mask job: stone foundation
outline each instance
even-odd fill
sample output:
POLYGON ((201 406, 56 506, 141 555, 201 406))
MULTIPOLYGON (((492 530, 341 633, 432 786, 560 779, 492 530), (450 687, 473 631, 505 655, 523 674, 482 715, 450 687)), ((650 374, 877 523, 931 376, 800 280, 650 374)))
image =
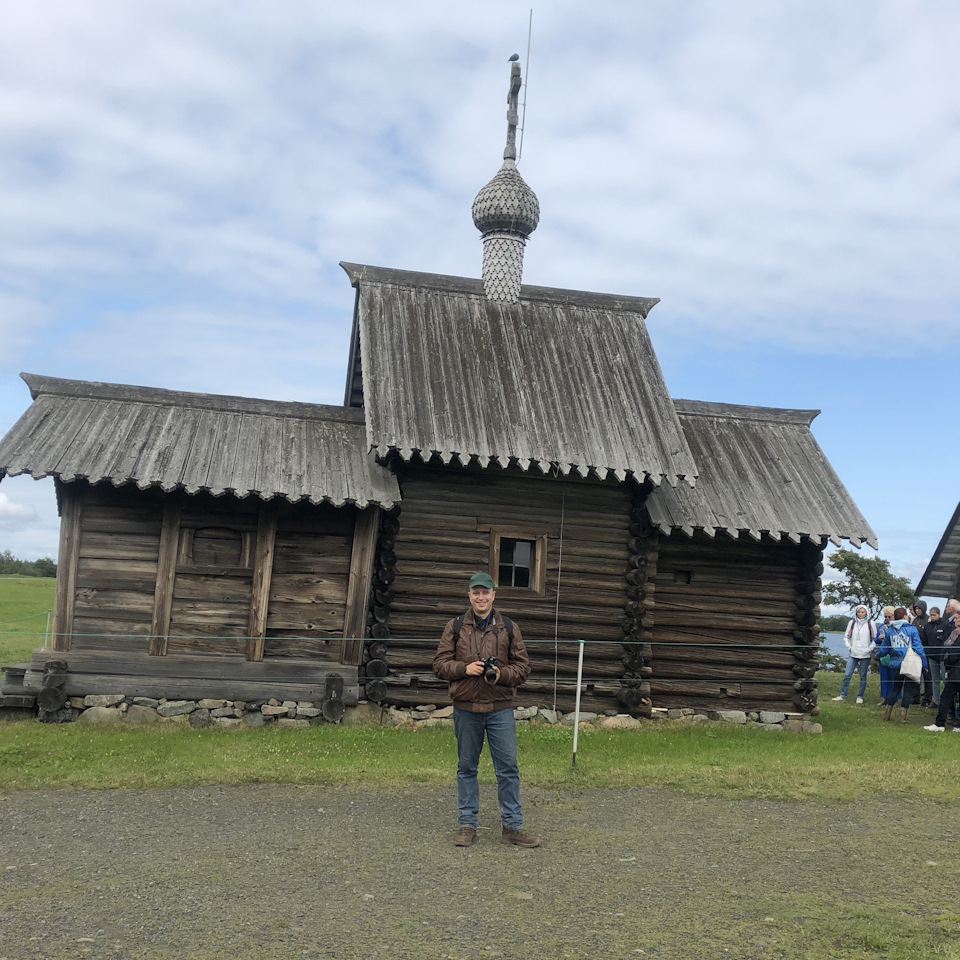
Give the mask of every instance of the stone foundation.
MULTIPOLYGON (((44 722, 163 724, 173 723, 192 727, 255 728, 270 726, 301 728, 325 723, 320 702, 269 699, 246 702, 218 699, 176 700, 129 697, 119 694, 68 698, 60 710, 40 713, 44 722)), ((580 712, 581 729, 638 729, 645 723, 664 721, 732 723, 766 731, 822 733, 822 724, 811 721, 809 714, 791 714, 770 711, 746 712, 734 710, 678 709, 654 708, 650 720, 640 720, 625 714, 580 712)), ((453 725, 453 706, 437 707, 431 704, 401 708, 362 701, 355 707, 347 708, 339 722, 343 725, 377 724, 418 728, 453 725)), ((529 724, 573 726, 574 714, 530 706, 515 708, 514 713, 519 724, 529 724)), ((17 698, 16 711, 10 703, 11 720, 36 716, 35 710, 26 710, 25 698, 17 698)), ((0 708, 0 720, 8 711, 0 708)))

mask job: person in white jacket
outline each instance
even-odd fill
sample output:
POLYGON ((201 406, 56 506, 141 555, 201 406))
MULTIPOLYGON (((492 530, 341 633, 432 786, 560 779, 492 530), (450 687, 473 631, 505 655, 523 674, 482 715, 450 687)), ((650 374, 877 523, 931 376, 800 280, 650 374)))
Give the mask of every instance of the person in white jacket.
POLYGON ((859 671, 860 680, 856 704, 862 704, 868 677, 871 653, 876 649, 876 626, 870 618, 866 607, 860 604, 855 611, 855 618, 849 621, 844 637, 844 641, 848 654, 845 672, 839 696, 832 698, 836 701, 845 701, 854 671, 859 671))

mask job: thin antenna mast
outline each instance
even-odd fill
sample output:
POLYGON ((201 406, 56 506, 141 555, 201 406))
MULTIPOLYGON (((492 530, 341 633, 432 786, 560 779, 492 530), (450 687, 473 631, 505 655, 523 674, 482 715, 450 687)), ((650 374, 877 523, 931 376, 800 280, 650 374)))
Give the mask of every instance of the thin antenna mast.
POLYGON ((530 49, 531 45, 533 8, 531 8, 529 16, 528 35, 528 42, 523 91, 524 95, 522 115, 521 120, 521 132, 519 149, 518 154, 518 162, 522 157, 522 151, 525 126, 526 100, 529 75, 530 49))

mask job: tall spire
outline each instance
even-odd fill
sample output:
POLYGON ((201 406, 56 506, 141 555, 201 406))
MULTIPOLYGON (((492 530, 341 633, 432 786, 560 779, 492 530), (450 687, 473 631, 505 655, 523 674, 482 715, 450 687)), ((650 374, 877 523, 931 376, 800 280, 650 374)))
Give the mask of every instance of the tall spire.
POLYGON ((502 165, 495 177, 480 190, 473 203, 472 212, 475 225, 481 231, 483 246, 483 265, 482 272, 485 294, 489 300, 514 303, 519 302, 525 241, 537 226, 539 219, 539 201, 516 169, 516 133, 518 122, 518 96, 522 85, 520 65, 515 54, 511 61, 510 87, 508 92, 507 135, 502 165))

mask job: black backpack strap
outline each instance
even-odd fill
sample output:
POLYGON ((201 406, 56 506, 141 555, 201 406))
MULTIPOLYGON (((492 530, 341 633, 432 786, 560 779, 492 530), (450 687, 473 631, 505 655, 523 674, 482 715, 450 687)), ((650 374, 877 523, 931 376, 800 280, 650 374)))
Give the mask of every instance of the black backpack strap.
POLYGON ((464 615, 461 614, 453 620, 453 638, 454 648, 456 648, 464 622, 464 615))
POLYGON ((508 639, 512 642, 514 638, 514 625, 512 620, 508 617, 504 615, 501 615, 501 619, 507 631, 508 639))

